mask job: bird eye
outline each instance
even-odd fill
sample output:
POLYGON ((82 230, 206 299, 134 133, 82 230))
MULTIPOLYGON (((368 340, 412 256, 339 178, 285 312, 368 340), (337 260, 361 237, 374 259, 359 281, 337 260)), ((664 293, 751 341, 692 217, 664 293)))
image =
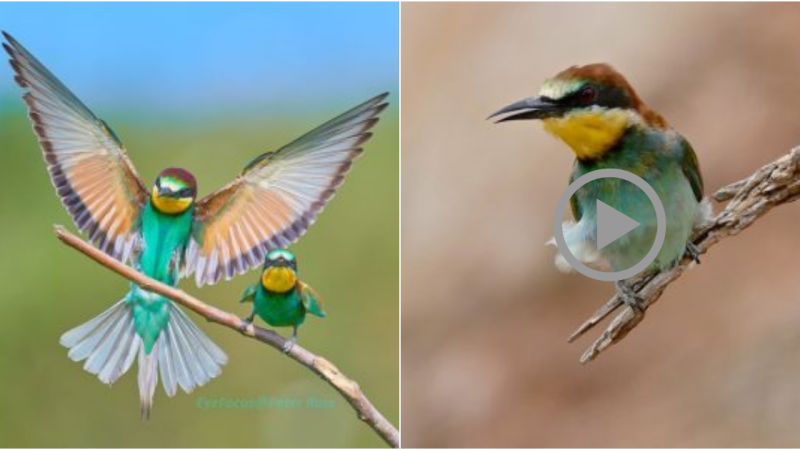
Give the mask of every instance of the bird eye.
POLYGON ((596 95, 596 90, 591 86, 584 86, 578 94, 578 98, 581 103, 586 104, 592 103, 595 99, 596 95))

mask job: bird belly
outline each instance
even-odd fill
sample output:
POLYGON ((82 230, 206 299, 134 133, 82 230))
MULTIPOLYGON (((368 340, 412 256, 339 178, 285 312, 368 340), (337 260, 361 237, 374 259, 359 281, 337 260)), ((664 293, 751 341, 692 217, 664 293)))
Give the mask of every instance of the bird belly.
MULTIPOLYGON (((599 251, 609 261, 612 271, 620 271, 631 267, 644 259, 654 244, 657 231, 657 223, 654 207, 645 193, 629 183, 622 182, 634 190, 623 189, 619 194, 599 198, 614 208, 640 223, 641 225, 599 251)), ((666 216, 666 229, 664 242, 654 261, 648 266, 648 270, 659 270, 669 268, 683 255, 700 211, 699 205, 687 180, 681 176, 676 176, 674 180, 649 181, 661 200, 666 216)))
MULTIPOLYGON (((630 268, 645 258, 655 241, 657 223, 654 207, 645 193, 633 184, 619 179, 601 179, 589 183, 575 193, 581 206, 582 216, 578 223, 565 222, 563 226, 565 240, 572 254, 581 262, 599 270, 621 271, 630 268), (638 222, 639 226, 601 249, 597 251, 596 203, 598 199, 638 222)), ((649 270, 665 269, 672 266, 684 253, 694 225, 698 222, 703 209, 697 201, 689 183, 677 170, 673 176, 662 173, 660 178, 647 180, 661 200, 665 210, 667 224, 664 243, 655 260, 648 266, 649 270)), ((569 266, 560 254, 556 259, 556 266, 563 271, 569 271, 569 266)))
POLYGON ((192 221, 192 211, 177 215, 168 215, 158 212, 149 202, 143 214, 142 225, 142 251, 138 263, 138 269, 145 274, 162 282, 172 285, 176 285, 178 280, 177 272, 183 257, 183 252, 190 236, 192 221))
POLYGON ((259 317, 271 326, 280 327, 294 326, 299 325, 304 321, 305 315, 302 305, 295 290, 287 294, 273 294, 263 290, 256 296, 254 304, 255 310, 259 317))

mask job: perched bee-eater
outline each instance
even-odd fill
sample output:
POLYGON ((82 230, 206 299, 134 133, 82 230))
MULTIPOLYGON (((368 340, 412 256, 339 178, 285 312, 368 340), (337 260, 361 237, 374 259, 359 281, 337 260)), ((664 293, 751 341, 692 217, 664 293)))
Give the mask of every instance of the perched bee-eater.
MULTIPOLYGON (((23 46, 4 32, 8 44, 3 43, 20 86, 52 180, 58 195, 77 226, 98 248, 153 278, 174 286, 181 277, 194 273, 197 285, 217 282, 258 266, 269 251, 287 246, 302 236, 338 188, 378 119, 378 115, 386 106, 384 93, 330 121, 276 151, 264 153, 248 164, 234 182, 198 201, 196 179, 184 169, 166 169, 160 173, 151 189, 147 189, 132 165, 119 138, 23 46)), ((60 342, 70 349, 69 357, 76 361, 86 360, 84 368, 109 385, 127 371, 138 356, 139 368, 138 380, 142 416, 148 418, 160 372, 167 395, 174 396, 178 385, 187 392, 217 376, 228 357, 171 300, 132 285, 124 298, 99 316, 63 335, 60 342)))
POLYGON ((240 302, 253 302, 252 314, 245 320, 247 324, 251 323, 257 315, 268 324, 275 327, 293 327, 292 335, 284 350, 288 352, 296 340, 299 326, 304 322, 306 314, 310 313, 320 317, 325 317, 318 295, 311 287, 298 279, 297 260, 293 253, 282 248, 270 251, 266 256, 260 282, 247 287, 240 302))
MULTIPOLYGON (((539 95, 516 102, 495 113, 492 117, 504 115, 499 121, 537 119, 543 122, 545 130, 562 140, 576 156, 569 183, 589 172, 609 168, 626 170, 644 179, 658 194, 666 212, 666 237, 662 248, 648 270, 668 269, 687 253, 696 260, 698 255, 690 240, 694 225, 706 218, 711 210, 703 200, 703 183, 696 155, 687 140, 668 125, 662 117, 643 102, 624 77, 607 64, 592 64, 581 67, 574 66, 545 81, 539 95)), ((657 225, 654 207, 644 192, 632 183, 617 178, 603 178, 584 185, 571 199, 571 210, 577 223, 567 221, 563 224, 565 240, 572 254, 584 264, 608 267, 614 271, 620 271, 633 266, 644 258, 654 243, 657 225), (597 251, 597 199, 639 222, 640 226, 597 251)), ((617 282, 617 289, 626 303, 640 313, 641 308, 634 294, 624 282, 617 282)), ((569 269, 567 262, 559 255, 556 261, 560 269, 569 269)))

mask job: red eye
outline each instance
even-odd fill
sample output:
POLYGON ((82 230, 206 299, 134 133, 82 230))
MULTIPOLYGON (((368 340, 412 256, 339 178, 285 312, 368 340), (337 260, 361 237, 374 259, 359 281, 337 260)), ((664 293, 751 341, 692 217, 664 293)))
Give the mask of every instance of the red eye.
POLYGON ((586 104, 590 103, 594 101, 596 96, 596 91, 592 86, 587 86, 582 88, 579 94, 579 98, 582 103, 586 104))

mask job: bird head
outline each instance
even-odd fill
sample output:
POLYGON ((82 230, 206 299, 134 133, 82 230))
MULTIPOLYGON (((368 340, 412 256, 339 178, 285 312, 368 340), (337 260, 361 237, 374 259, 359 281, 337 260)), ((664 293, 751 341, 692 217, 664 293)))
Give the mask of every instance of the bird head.
POLYGON ((598 159, 616 145, 629 127, 636 125, 663 128, 667 126, 663 118, 644 104, 626 79, 608 64, 599 63, 582 66, 573 66, 545 81, 538 95, 515 102, 499 110, 490 117, 503 116, 498 122, 538 119, 542 121, 546 130, 562 140, 569 146, 580 160, 598 159))
POLYGON ((155 208, 159 211, 166 214, 179 214, 185 212, 189 207, 193 205, 197 194, 197 187, 195 178, 191 173, 185 170, 176 168, 169 168, 162 171, 157 178, 151 193, 151 201, 155 208))
POLYGON ((297 282, 297 262, 294 254, 288 250, 282 249, 271 250, 266 256, 263 273, 262 272, 261 282, 264 288, 269 291, 279 293, 284 293, 294 288, 297 282))

